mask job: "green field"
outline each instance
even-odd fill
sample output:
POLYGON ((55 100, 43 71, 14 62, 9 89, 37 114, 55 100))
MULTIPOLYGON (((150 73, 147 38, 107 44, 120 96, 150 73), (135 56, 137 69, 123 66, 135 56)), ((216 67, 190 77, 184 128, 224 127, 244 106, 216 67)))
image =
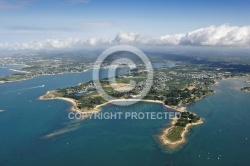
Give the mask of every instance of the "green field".
POLYGON ((184 127, 176 126, 175 126, 171 128, 169 132, 166 136, 166 138, 172 142, 174 142, 178 141, 182 139, 181 135, 184 130, 184 127))

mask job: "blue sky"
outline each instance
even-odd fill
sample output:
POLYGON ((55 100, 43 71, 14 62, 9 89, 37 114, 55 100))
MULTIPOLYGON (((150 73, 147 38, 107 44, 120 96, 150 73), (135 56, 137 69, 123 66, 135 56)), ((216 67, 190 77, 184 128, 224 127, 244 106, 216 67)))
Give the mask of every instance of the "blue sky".
POLYGON ((160 0, 156 1, 148 0, 128 0, 124 1, 114 0, 0 0, 0 42, 4 43, 6 42, 10 43, 21 42, 36 40, 75 38, 87 38, 91 37, 104 38, 114 38, 119 31, 134 32, 153 37, 186 33, 200 28, 204 28, 213 25, 218 26, 226 24, 232 26, 246 26, 250 25, 250 2, 246 0, 160 0))

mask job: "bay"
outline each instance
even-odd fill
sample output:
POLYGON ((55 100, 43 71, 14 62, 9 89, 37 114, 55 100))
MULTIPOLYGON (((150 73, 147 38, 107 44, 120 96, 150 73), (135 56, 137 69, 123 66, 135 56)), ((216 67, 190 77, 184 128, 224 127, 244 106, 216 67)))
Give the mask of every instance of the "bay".
MULTIPOLYGON (((143 165, 238 165, 246 165, 249 161, 250 145, 249 141, 250 115, 250 93, 240 91, 239 88, 246 85, 243 79, 233 79, 223 80, 217 85, 213 87, 216 93, 188 107, 188 110, 199 114, 206 122, 202 125, 191 128, 187 138, 187 143, 182 146, 177 150, 171 151, 161 146, 157 140, 155 135, 160 134, 161 130, 169 124, 169 120, 127 120, 123 119, 119 120, 91 120, 91 119, 80 121, 74 120, 70 120, 68 116, 70 104, 66 102, 57 100, 43 101, 36 99, 47 91, 62 87, 73 86, 82 81, 88 81, 92 79, 92 71, 88 71, 83 73, 43 76, 37 77, 29 80, 4 84, 0 85, 0 109, 5 111, 0 113, 0 165, 23 165, 27 166, 32 165, 143 165), (43 137, 52 133, 60 133, 54 137, 48 138, 43 137), (44 84, 46 87, 39 87, 44 84)), ((127 111, 145 111, 150 112, 154 111, 159 112, 170 111, 159 104, 153 103, 140 102, 132 106, 126 107, 119 107, 112 105, 103 106, 102 112, 127 111)), ((105 70, 103 76, 105 78, 105 70)))

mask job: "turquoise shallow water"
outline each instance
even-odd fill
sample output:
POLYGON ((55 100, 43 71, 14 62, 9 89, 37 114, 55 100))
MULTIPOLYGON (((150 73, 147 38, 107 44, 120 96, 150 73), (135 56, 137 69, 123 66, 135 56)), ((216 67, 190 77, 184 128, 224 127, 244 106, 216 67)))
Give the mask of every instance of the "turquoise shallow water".
MULTIPOLYGON (((43 76, 29 80, 18 82, 0 85, 0 109, 7 110, 0 113, 0 166, 21 165, 27 166, 32 165, 148 165, 239 165, 246 165, 250 162, 249 158, 250 150, 250 120, 250 93, 242 92, 237 89, 245 84, 242 79, 234 80, 224 80, 214 87, 216 93, 207 97, 193 105, 189 106, 188 109, 202 116, 205 120, 205 124, 192 128, 188 136, 188 142, 176 151, 170 151, 162 147, 155 139, 156 135, 160 133, 161 129, 168 124, 168 120, 89 120, 79 121, 69 120, 68 116, 70 104, 63 101, 54 100, 52 101, 40 101, 36 99, 48 90, 54 89, 60 87, 72 86, 81 81, 87 81, 91 79, 91 71, 80 74, 69 74, 53 76, 43 76), (53 132, 59 134, 52 138, 44 138, 44 136, 53 132), (38 87, 45 84, 44 88, 38 87)), ((141 102, 129 107, 120 107, 109 105, 103 107, 103 112, 126 111, 156 111, 158 112, 169 111, 159 104, 141 102)))

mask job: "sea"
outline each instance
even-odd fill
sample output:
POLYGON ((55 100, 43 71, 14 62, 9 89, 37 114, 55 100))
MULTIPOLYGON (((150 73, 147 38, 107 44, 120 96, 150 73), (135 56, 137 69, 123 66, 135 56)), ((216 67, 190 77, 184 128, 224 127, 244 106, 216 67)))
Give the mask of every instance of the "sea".
POLYGON ((0 76, 5 76, 13 74, 20 73, 20 72, 13 71, 12 69, 19 69, 25 67, 24 65, 18 64, 6 64, 4 65, 0 65, 0 76))
MULTIPOLYGON (((73 120, 68 117, 71 105, 67 102, 59 100, 38 100, 38 98, 49 90, 77 85, 79 82, 92 80, 92 70, 82 73, 76 73, 56 75, 50 75, 40 76, 32 79, 4 84, 0 84, 0 111, 0 131, 0 166, 53 166, 57 165, 64 166, 72 165, 79 166, 91 166, 95 165, 110 166, 136 166, 140 165, 147 166, 165 166, 200 165, 205 166, 218 165, 222 166, 239 165, 249 165, 250 161, 250 93, 240 91, 239 88, 247 85, 243 78, 220 80, 218 84, 212 87, 216 92, 199 101, 194 104, 188 106, 188 110, 199 115, 204 119, 205 123, 198 126, 192 127, 187 135, 187 142, 176 149, 172 150, 166 147, 159 142, 158 137, 161 133, 163 129, 169 126, 170 119, 97 119, 73 120)), ((157 103, 139 102, 131 106, 118 106, 110 104, 102 107, 102 112, 130 111, 145 112, 170 112, 172 111, 157 103)), ((108 72, 104 69, 101 76, 106 77, 108 72)), ((127 71, 121 71, 121 74, 127 71)))

